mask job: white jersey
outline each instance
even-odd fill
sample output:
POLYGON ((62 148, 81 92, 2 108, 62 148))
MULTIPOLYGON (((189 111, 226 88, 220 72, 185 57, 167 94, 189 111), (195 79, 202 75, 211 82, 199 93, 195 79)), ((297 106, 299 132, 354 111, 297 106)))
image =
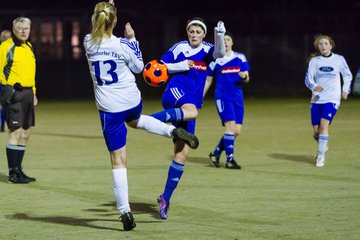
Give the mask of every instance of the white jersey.
POLYGON ((352 74, 343 56, 336 54, 332 53, 330 57, 318 56, 314 57, 310 60, 308 68, 306 75, 305 82, 306 86, 312 91, 312 96, 311 103, 327 103, 331 102, 336 104, 336 109, 340 104, 341 97, 342 91, 350 93, 350 89, 352 78, 352 74), (314 89, 317 85, 323 87, 323 91, 319 92, 315 92, 314 89), (342 75, 343 81, 343 85, 341 90, 341 81, 340 74, 342 75))
POLYGON ((132 108, 138 105, 141 100, 141 94, 136 84, 136 79, 133 73, 140 73, 143 69, 144 65, 141 52, 138 41, 134 39, 129 40, 125 38, 118 38, 112 35, 111 38, 104 39, 99 46, 95 45, 90 41, 91 35, 89 34, 84 37, 84 45, 89 66, 91 77, 93 81, 96 104, 98 109, 105 112, 121 112, 132 108))

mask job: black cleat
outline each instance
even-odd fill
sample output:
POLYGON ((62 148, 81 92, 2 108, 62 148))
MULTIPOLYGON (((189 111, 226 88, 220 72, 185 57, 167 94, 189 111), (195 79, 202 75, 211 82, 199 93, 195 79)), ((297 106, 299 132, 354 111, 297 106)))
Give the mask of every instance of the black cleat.
POLYGON ((26 184, 30 182, 30 179, 24 176, 22 172, 18 169, 17 168, 15 169, 10 170, 8 180, 10 183, 19 184, 26 184))
POLYGON ((182 128, 175 128, 172 132, 173 137, 184 141, 190 148, 194 149, 198 148, 199 144, 199 142, 198 138, 194 135, 188 132, 182 128))
POLYGON ((120 218, 121 218, 121 222, 123 223, 123 227, 125 231, 129 231, 136 227, 136 225, 135 221, 131 212, 126 212, 128 213, 124 213, 120 218))
POLYGON ((36 178, 27 176, 22 170, 20 170, 22 174, 22 175, 25 179, 29 179, 29 182, 35 182, 36 180, 36 178))
POLYGON ((209 157, 213 165, 217 168, 221 167, 220 166, 219 160, 220 162, 220 157, 218 157, 212 152, 210 152, 209 155, 209 157))
POLYGON ((241 166, 237 164, 237 163, 233 158, 232 160, 226 163, 225 167, 229 169, 241 169, 241 166))

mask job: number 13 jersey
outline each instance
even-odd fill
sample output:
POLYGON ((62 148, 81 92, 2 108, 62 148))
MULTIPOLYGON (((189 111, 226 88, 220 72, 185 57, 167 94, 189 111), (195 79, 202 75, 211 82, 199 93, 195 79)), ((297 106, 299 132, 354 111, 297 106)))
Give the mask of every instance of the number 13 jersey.
POLYGON ((96 45, 91 42, 91 34, 87 34, 84 39, 84 46, 92 80, 93 81, 96 105, 99 110, 106 112, 121 112, 132 108, 138 105, 141 100, 141 94, 136 84, 136 79, 133 73, 139 74, 143 69, 144 65, 141 51, 139 47, 139 42, 134 39, 118 38, 113 35, 109 38, 103 39, 100 45, 96 45))

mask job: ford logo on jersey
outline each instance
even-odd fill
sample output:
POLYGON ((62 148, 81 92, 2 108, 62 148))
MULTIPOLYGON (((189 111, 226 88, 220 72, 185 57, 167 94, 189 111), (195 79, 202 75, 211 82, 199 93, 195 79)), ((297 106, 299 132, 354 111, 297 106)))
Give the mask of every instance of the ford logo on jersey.
POLYGON ((322 66, 324 67, 320 67, 319 70, 323 72, 330 72, 334 70, 335 69, 329 66, 322 66))

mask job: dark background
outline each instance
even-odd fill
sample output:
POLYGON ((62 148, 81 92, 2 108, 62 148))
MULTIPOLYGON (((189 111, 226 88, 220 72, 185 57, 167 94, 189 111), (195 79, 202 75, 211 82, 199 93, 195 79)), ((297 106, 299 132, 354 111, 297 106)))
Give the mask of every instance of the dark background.
MULTIPOLYGON (((311 92, 303 85, 307 66, 306 61, 309 54, 314 51, 312 43, 315 34, 328 34, 334 38, 336 45, 334 52, 343 55, 354 75, 360 65, 360 1, 352 0, 333 1, 309 0, 245 1, 220 1, 216 4, 210 4, 206 1, 146 1, 114 0, 118 11, 118 24, 114 34, 122 37, 124 23, 130 21, 135 31, 143 53, 144 62, 161 57, 165 51, 178 41, 187 39, 185 30, 186 20, 197 16, 204 18, 208 27, 206 41, 213 42, 213 28, 219 19, 224 21, 227 29, 235 36, 235 51, 243 52, 247 56, 251 69, 251 82, 244 87, 245 96, 262 97, 285 97, 308 96, 311 92)), ((68 99, 93 98, 92 84, 81 43, 82 39, 90 30, 90 20, 93 9, 97 1, 75 1, 64 0, 55 2, 47 1, 6 1, 0 4, 0 29, 11 28, 13 19, 19 16, 29 17, 32 21, 32 34, 31 41, 36 49, 37 63, 37 94, 40 99, 68 99), (54 26, 61 22, 62 39, 58 44, 46 45, 41 41, 42 24, 47 22, 54 26), (79 47, 80 51, 79 56, 74 57, 74 46, 70 44, 74 31, 74 22, 78 23, 80 40, 79 47)), ((141 75, 137 75, 139 87, 145 97, 159 97, 164 88, 152 88, 146 85, 142 79, 141 75)), ((212 88, 207 97, 213 96, 212 88)))

